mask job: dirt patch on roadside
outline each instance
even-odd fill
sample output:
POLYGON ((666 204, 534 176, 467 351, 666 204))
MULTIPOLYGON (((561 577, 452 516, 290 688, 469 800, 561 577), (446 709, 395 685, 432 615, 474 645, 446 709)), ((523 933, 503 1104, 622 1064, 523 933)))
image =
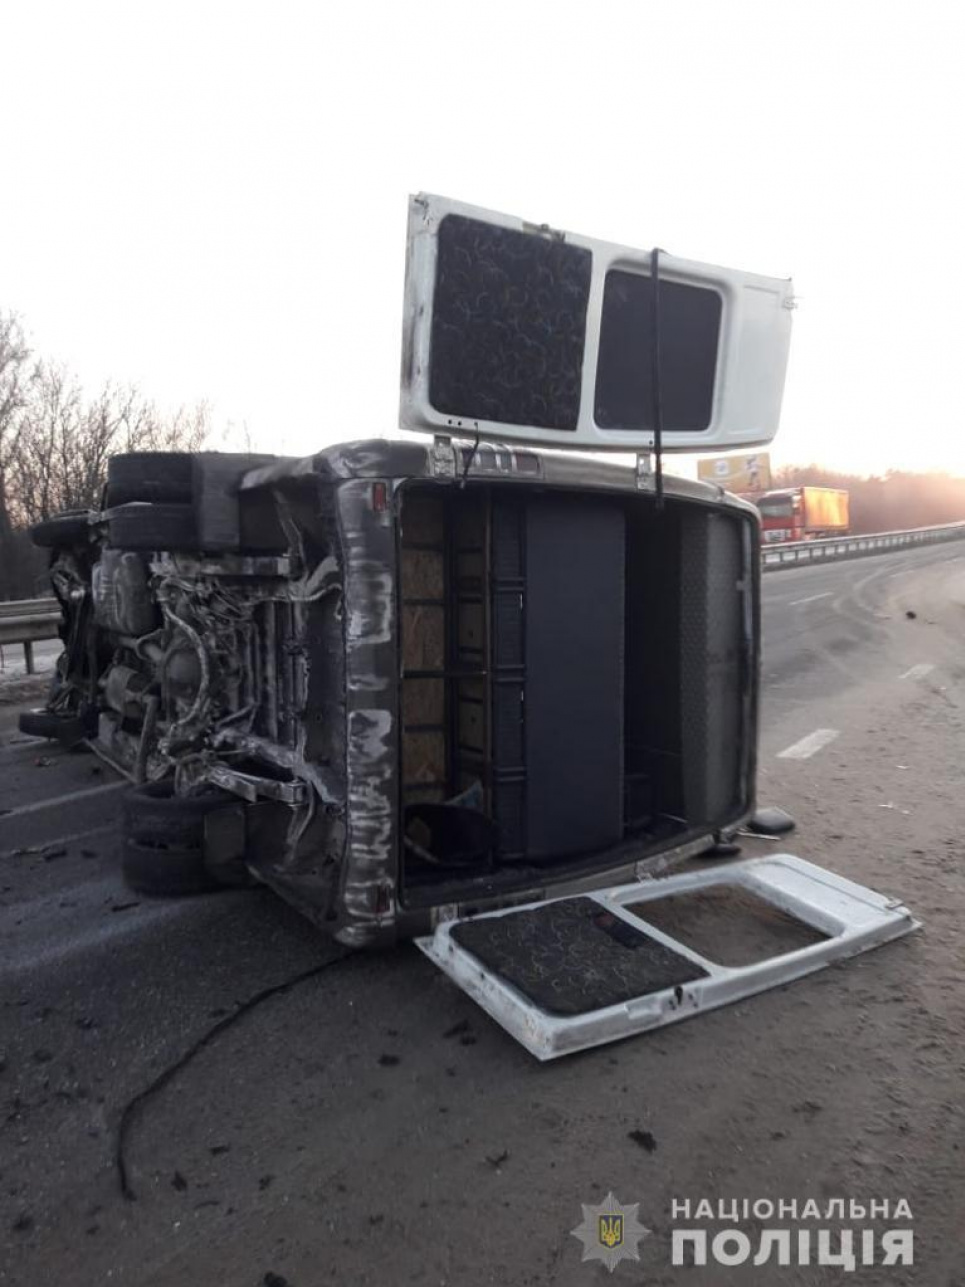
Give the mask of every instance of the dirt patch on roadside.
POLYGON ((786 954, 825 940, 827 935, 760 898, 734 885, 721 885, 697 892, 680 894, 630 905, 627 910, 711 961, 729 967, 745 966, 786 954))

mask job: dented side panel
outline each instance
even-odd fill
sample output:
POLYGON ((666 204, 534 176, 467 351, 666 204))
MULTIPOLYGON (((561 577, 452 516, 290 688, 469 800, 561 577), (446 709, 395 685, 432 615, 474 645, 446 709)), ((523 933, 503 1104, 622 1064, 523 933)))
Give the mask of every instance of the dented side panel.
POLYGON ((347 846, 341 893, 339 940, 352 945, 368 944, 391 930, 396 886, 398 788, 398 703, 395 588, 396 580, 395 524, 391 508, 377 515, 372 508, 372 481, 359 479, 342 483, 337 489, 337 508, 344 581, 345 693, 347 728, 346 760, 347 846))

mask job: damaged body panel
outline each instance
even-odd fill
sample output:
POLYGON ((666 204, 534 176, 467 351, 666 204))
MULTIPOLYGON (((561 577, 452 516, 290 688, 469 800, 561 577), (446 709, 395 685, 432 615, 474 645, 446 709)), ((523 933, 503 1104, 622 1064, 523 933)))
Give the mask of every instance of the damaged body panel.
POLYGON ((447 444, 455 467, 439 476, 439 445, 376 440, 339 445, 304 460, 199 454, 188 536, 153 549, 153 504, 126 504, 91 515, 85 548, 52 553, 70 632, 86 612, 86 646, 74 645, 58 679, 60 701, 84 713, 94 748, 138 783, 171 779, 177 795, 216 789, 245 805, 247 868, 342 942, 360 947, 426 931, 446 916, 590 888, 660 870, 752 813, 756 725, 758 527, 752 509, 704 484, 669 479, 660 509, 630 467, 489 445, 447 444))
POLYGON ((769 442, 777 431, 789 349, 794 296, 791 282, 607 242, 425 193, 410 198, 405 293, 400 419, 404 428, 435 433, 455 432, 594 451, 648 450, 657 444, 650 349, 659 327, 662 450, 675 451, 731 449, 769 442))

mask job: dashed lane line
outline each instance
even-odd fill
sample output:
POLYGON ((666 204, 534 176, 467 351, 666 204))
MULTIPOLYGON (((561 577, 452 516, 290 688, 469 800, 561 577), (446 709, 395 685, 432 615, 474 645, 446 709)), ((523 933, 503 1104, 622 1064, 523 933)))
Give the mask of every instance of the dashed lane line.
POLYGON ((68 845, 84 839, 109 833, 117 833, 119 824, 116 821, 67 835, 54 837, 41 843, 15 848, 0 852, 0 857, 32 856, 40 853, 55 846, 68 845))
POLYGON ((116 791, 129 786, 125 779, 117 782, 81 790, 49 798, 13 809, 3 815, 3 820, 5 824, 20 817, 49 808, 71 804, 77 801, 116 791))
POLYGON ((923 678, 935 669, 934 664, 928 663, 919 663, 908 670, 899 677, 902 680, 918 680, 923 678))
POLYGON ((788 606, 799 606, 817 601, 828 597, 832 597, 833 592, 824 592, 800 599, 791 601, 788 606))
POLYGON ((813 732, 778 753, 777 758, 797 759, 801 760, 809 758, 835 740, 840 735, 838 730, 826 728, 819 728, 813 732))

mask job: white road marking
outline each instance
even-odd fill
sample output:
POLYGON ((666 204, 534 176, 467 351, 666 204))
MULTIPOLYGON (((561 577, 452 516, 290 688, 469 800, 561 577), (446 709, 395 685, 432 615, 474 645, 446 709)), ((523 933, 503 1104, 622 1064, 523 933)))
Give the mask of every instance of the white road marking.
POLYGON ((816 594, 802 599, 791 601, 788 606, 798 606, 816 601, 827 597, 831 597, 833 592, 823 592, 825 593, 816 594))
MULTIPOLYGON (((99 947, 109 949, 120 939, 139 936, 152 927, 198 914, 200 900, 177 899, 163 902, 138 901, 137 905, 115 916, 103 906, 107 899, 121 895, 123 888, 117 875, 83 886, 85 912, 98 902, 103 908, 103 913, 93 923, 78 918, 78 910, 58 911, 48 917, 51 901, 50 896, 17 906, 18 915, 25 921, 24 926, 6 933, 0 951, 0 978, 16 977, 43 968, 54 966, 62 967, 72 959, 99 947), (35 940, 38 925, 46 925, 48 931, 37 945, 35 940)), ((125 892, 127 901, 134 902, 139 897, 125 892)))
POLYGON ((777 758, 804 759, 809 758, 839 737, 839 730, 825 728, 816 730, 790 746, 778 754, 777 758))
POLYGON ((912 667, 899 677, 903 680, 909 679, 916 680, 923 678, 935 668, 933 664, 927 663, 921 663, 912 667))
POLYGON ((43 800, 38 802, 16 808, 3 815, 4 822, 48 808, 69 804, 73 802, 120 789, 129 786, 129 782, 123 780, 117 782, 86 789, 43 800))
POLYGON ((43 842, 24 847, 14 849, 0 853, 0 857, 25 856, 31 856, 37 854, 56 845, 66 845, 71 844, 79 840, 103 834, 117 832, 117 823, 113 822, 68 835, 59 836, 43 842))

